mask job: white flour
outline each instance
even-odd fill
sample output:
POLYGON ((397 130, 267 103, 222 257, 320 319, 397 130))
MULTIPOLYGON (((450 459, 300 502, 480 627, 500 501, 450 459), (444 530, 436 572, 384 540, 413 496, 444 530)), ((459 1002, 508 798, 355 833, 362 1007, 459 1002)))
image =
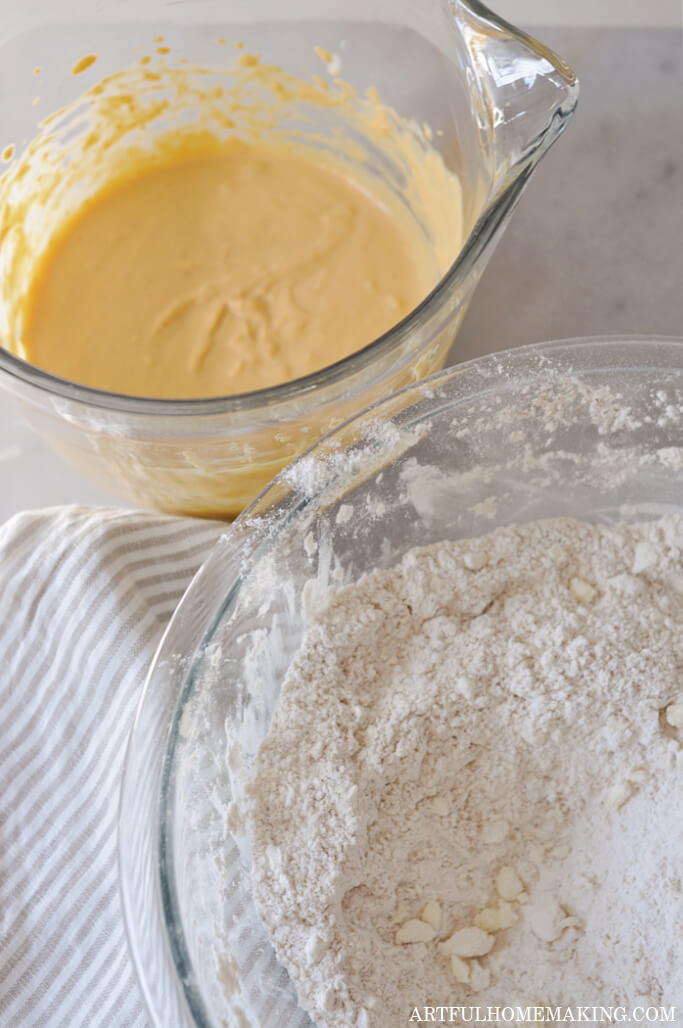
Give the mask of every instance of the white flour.
POLYGON ((414 550, 393 570, 375 572, 336 594, 310 630, 289 671, 250 791, 255 894, 258 910, 307 1010, 323 1028, 397 1028, 408 1024, 412 1009, 429 1004, 665 1004, 683 1007, 683 517, 669 517, 645 525, 595 526, 560 519, 504 528, 486 537, 414 550))

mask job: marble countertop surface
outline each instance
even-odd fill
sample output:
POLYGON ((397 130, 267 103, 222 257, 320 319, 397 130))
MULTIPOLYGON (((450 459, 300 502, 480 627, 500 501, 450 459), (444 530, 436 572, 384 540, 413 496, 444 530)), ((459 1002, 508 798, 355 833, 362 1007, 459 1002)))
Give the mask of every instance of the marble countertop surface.
MULTIPOLYGON (((530 342, 587 335, 644 334, 683 335, 683 67, 681 31, 675 28, 552 28, 533 31, 568 60, 580 76, 581 96, 577 113, 564 134, 536 171, 481 281, 451 353, 451 363, 530 342)), ((24 425, 19 409, 7 395, 0 392, 0 522, 21 509, 64 503, 117 503, 70 468, 24 425)))

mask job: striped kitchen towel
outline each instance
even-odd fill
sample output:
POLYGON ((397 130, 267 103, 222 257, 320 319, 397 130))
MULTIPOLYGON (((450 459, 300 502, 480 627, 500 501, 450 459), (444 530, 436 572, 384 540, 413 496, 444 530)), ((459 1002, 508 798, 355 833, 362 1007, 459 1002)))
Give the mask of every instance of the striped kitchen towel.
POLYGON ((226 526, 130 511, 70 507, 20 514, 0 528, 0 824, 0 1028, 146 1027, 148 1021, 127 948, 119 898, 117 867, 117 805, 125 745, 147 669, 164 628, 190 579, 226 526))

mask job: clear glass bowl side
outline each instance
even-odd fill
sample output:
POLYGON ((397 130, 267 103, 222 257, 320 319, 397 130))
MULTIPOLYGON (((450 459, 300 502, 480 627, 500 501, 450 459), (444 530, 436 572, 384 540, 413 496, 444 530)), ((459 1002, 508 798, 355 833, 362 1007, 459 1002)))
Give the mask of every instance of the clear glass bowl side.
POLYGON ((285 671, 301 639, 307 618, 330 587, 354 581, 370 568, 394 564, 411 546, 489 532, 499 525, 542 517, 571 516, 592 520, 645 517, 683 507, 683 341, 588 341, 526 348, 474 362, 415 385, 340 428, 279 478, 234 525, 193 583, 170 626, 150 675, 130 746, 121 807, 122 880, 132 947, 157 1025, 167 1023, 170 997, 185 1011, 178 1025, 239 1025, 236 1008, 260 1028, 308 1023, 255 915, 248 880, 248 842, 232 840, 226 830, 227 807, 236 784, 226 759, 228 735, 240 741, 242 761, 248 766, 270 722, 285 671))
POLYGON ((363 368, 330 384, 306 385, 288 401, 264 403, 262 407, 243 412, 227 409, 223 413, 195 414, 129 414, 64 399, 20 382, 10 390, 19 398, 25 420, 67 460, 103 488, 138 505, 177 514, 234 519, 284 466, 326 432, 378 399, 443 367, 470 296, 446 313, 446 326, 430 337, 430 326, 363 368))

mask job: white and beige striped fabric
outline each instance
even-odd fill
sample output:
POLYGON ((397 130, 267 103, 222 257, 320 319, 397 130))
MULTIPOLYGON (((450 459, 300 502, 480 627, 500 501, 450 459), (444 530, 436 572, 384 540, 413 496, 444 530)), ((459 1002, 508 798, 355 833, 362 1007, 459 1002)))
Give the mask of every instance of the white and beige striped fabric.
POLYGON ((126 741, 146 671, 165 626, 184 589, 226 526, 136 512, 70 507, 20 514, 0 528, 0 804, 0 1028, 143 1028, 148 1022, 127 949, 118 891, 116 826, 119 785, 126 741))

